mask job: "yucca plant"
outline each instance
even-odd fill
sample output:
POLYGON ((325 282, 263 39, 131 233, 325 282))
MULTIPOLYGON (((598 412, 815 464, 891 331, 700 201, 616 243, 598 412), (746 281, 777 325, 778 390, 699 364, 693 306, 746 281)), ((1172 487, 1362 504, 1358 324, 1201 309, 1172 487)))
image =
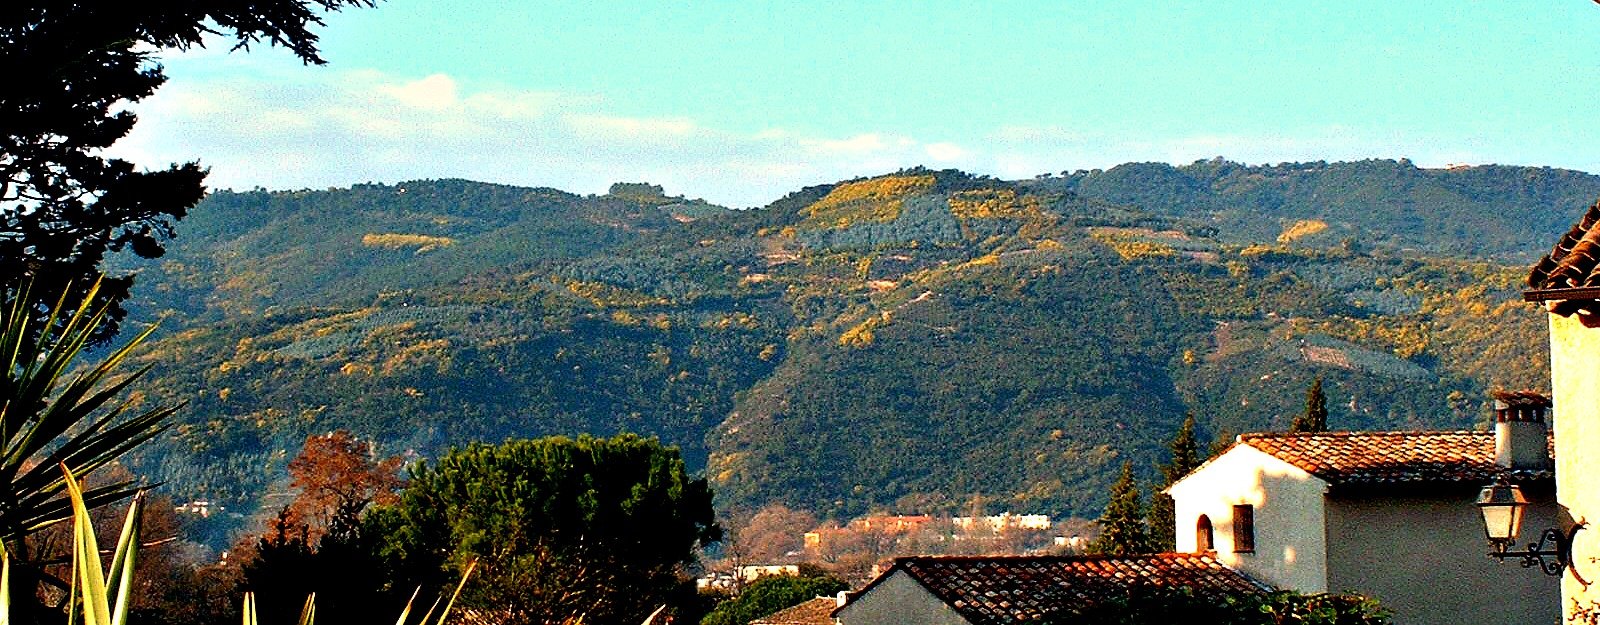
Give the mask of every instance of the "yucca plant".
MULTIPOLYGON (((178 409, 175 405, 138 410, 132 400, 117 398, 150 368, 146 366, 118 379, 112 379, 134 349, 150 335, 154 327, 144 330, 95 365, 72 375, 68 373, 105 319, 106 308, 93 306, 99 287, 98 281, 75 306, 64 298, 57 300, 42 320, 32 313, 46 305, 23 290, 0 315, 0 407, 0 521, 0 539, 15 545, 15 539, 73 516, 72 503, 61 495, 69 483, 59 467, 66 467, 73 475, 85 476, 165 430, 165 419, 178 409)), ((125 481, 81 491, 83 502, 89 509, 131 496, 137 489, 125 481)))
MULTIPOLYGON (((469 564, 454 592, 440 611, 440 603, 444 601, 444 596, 438 598, 419 622, 411 625, 442 625, 452 609, 476 566, 476 561, 469 564)), ((243 625, 258 625, 258 614, 254 592, 246 592, 242 613, 243 617, 242 621, 243 625)), ((315 613, 315 593, 311 593, 307 596, 296 625, 314 625, 315 613)), ((420 590, 420 586, 408 601, 398 618, 396 625, 406 625, 420 590)), ((0 625, 6 625, 2 620, 0 625)))
MULTIPOLYGON (((112 557, 109 573, 103 567, 97 540, 84 493, 70 469, 64 465, 59 465, 67 492, 73 520, 73 544, 71 592, 68 604, 68 625, 75 625, 81 613, 82 625, 124 625, 131 605, 138 546, 138 538, 143 499, 142 495, 134 497, 112 557)), ((0 596, 0 624, 10 623, 8 585, 0 596)), ((9 558, 0 576, 9 577, 9 558)))

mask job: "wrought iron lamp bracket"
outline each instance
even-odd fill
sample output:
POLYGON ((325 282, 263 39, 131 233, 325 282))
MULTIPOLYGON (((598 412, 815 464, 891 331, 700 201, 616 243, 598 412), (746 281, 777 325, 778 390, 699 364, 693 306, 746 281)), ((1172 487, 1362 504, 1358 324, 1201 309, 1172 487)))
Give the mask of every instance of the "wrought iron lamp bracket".
POLYGON ((1577 522, 1565 533, 1555 528, 1549 528, 1542 531, 1537 542, 1531 542, 1522 550, 1513 550, 1511 544, 1507 543, 1498 544, 1495 551, 1491 556, 1502 562, 1510 558, 1520 558, 1521 566, 1525 568, 1538 568, 1548 575, 1557 576, 1570 569, 1575 579, 1585 585, 1590 584, 1574 568, 1571 556, 1572 546, 1576 534, 1588 525, 1583 522, 1577 522))

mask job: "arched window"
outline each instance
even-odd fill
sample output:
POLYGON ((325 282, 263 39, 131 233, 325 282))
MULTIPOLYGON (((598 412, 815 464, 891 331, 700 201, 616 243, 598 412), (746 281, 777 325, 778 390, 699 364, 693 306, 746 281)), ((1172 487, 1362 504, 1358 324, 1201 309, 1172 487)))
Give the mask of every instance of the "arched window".
POLYGON ((1214 551, 1214 538, 1212 522, 1207 515, 1203 514, 1199 516, 1196 526, 1196 552, 1205 552, 1214 551))

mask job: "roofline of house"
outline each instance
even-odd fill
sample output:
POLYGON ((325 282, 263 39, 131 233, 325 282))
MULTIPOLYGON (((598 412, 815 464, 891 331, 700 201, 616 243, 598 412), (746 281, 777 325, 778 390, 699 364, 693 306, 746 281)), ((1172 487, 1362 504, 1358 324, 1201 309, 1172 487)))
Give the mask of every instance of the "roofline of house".
POLYGON ((936 555, 902 556, 894 558, 892 566, 859 590, 845 592, 845 602, 829 612, 830 618, 837 619, 840 613, 857 599, 884 582, 898 571, 904 571, 907 576, 932 596, 948 606, 964 619, 971 623, 973 618, 954 605, 950 599, 941 595, 916 576, 905 570, 906 563, 915 560, 959 561, 964 560, 1033 560, 1066 561, 1129 560, 1145 558, 1188 559, 1200 558, 1207 559, 1243 578, 1264 592, 1271 592, 1274 587, 1207 554, 1176 552, 1161 552, 1150 554, 1128 555, 1083 554, 1075 555, 936 555))
POLYGON ((1173 490, 1221 458, 1239 447, 1243 446, 1270 457, 1286 466, 1303 473, 1311 479, 1323 482, 1325 490, 1328 486, 1328 481, 1265 450, 1255 446, 1244 440, 1244 436, 1253 436, 1265 433, 1257 432, 1255 433, 1244 433, 1237 436, 1233 442, 1206 460, 1172 484, 1163 489, 1161 493, 1170 496, 1173 490))
MULTIPOLYGON (((1378 431, 1340 430, 1314 433, 1265 432, 1248 432, 1237 435, 1233 442, 1160 492, 1170 496, 1173 490, 1239 446, 1245 446, 1271 457, 1307 474, 1312 478, 1323 482, 1327 492, 1340 494, 1375 493, 1398 495, 1437 493, 1442 488, 1453 491, 1458 487, 1462 492, 1475 493, 1485 484, 1462 480, 1417 480, 1398 482, 1333 481, 1306 470, 1266 450, 1251 444, 1245 437, 1354 436, 1458 435, 1467 434, 1486 436, 1494 436, 1494 432, 1473 430, 1382 430, 1378 431)), ((1524 469, 1506 472, 1511 481, 1528 488, 1534 494, 1549 494, 1554 492, 1555 484, 1553 470, 1536 471, 1537 475, 1528 475, 1524 469)))
POLYGON ((1523 293, 1523 301, 1535 302, 1577 300, 1600 300, 1600 287, 1574 287, 1570 288, 1532 289, 1523 293))

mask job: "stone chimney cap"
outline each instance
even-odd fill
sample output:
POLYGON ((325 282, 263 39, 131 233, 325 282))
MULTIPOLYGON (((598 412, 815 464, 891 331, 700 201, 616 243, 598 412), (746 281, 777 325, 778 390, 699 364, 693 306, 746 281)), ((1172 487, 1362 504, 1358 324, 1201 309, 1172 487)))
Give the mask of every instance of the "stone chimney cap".
POLYGON ((1517 391, 1513 392, 1498 390, 1491 392, 1491 397, 1506 408, 1548 408, 1552 406, 1552 402, 1549 397, 1534 391, 1517 391))

